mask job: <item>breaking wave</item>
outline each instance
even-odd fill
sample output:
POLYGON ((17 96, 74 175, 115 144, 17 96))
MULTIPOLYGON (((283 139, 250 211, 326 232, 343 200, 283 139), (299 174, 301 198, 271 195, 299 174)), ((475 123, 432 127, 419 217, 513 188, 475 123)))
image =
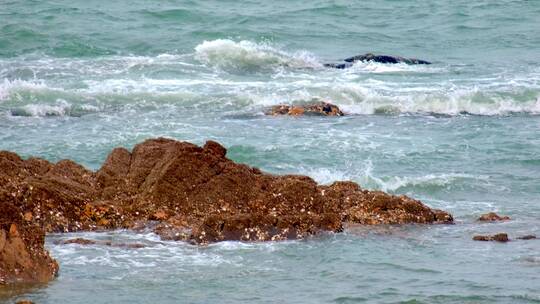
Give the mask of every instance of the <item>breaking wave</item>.
POLYGON ((195 47, 195 58, 206 64, 221 68, 228 68, 244 70, 250 70, 280 67, 305 68, 309 68, 322 67, 321 63, 317 60, 313 54, 305 51, 299 51, 291 54, 264 43, 256 43, 244 40, 239 42, 227 39, 216 39, 218 40, 205 41, 195 47))
POLYGON ((200 43, 191 54, 162 54, 154 56, 109 56, 96 59, 52 58, 0 59, 0 103, 0 111, 19 116, 58 116, 83 114, 105 108, 116 110, 127 105, 154 104, 158 105, 196 106, 200 109, 229 107, 235 111, 260 113, 262 108, 281 103, 301 103, 313 100, 324 100, 340 106, 345 113, 355 115, 437 115, 450 116, 466 114, 492 116, 517 114, 540 115, 540 70, 536 68, 520 71, 499 67, 493 70, 477 72, 481 67, 465 66, 387 64, 358 62, 352 68, 344 70, 324 68, 314 54, 305 51, 289 52, 268 43, 259 43, 243 40, 218 39, 200 43), (472 73, 461 77, 462 73, 472 73), (251 72, 260 72, 255 76, 251 72))

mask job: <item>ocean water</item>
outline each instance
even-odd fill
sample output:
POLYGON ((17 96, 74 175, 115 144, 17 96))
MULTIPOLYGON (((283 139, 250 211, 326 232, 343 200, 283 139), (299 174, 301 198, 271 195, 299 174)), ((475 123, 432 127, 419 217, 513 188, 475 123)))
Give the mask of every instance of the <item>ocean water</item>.
POLYGON ((4 0, 0 2, 0 148, 28 156, 38 156, 53 161, 69 158, 96 170, 114 146, 130 147, 146 138, 164 136, 201 144, 213 138, 228 147, 228 157, 272 173, 303 173, 324 184, 337 180, 354 180, 366 188, 410 195, 433 207, 449 210, 456 218, 456 225, 384 227, 349 227, 345 233, 322 235, 305 240, 270 243, 227 242, 203 247, 159 240, 155 235, 120 231, 47 236, 47 246, 61 265, 60 276, 48 285, 1 293, 0 302, 10 303, 25 297, 37 303, 540 303, 540 241, 514 241, 504 244, 471 241, 474 234, 507 232, 511 238, 527 234, 540 235, 540 4, 539 0, 462 1, 251 1, 65 1, 4 0), (339 105, 349 116, 333 118, 309 117, 267 117, 262 114, 266 107, 282 103, 300 103, 323 99, 339 105), (322 64, 368 52, 414 57, 432 61, 433 65, 419 66, 358 63, 348 70, 326 69, 322 64), (57 240, 76 236, 147 244, 143 249, 53 244, 57 240), (474 218, 491 210, 510 216, 512 221, 480 225, 474 218))

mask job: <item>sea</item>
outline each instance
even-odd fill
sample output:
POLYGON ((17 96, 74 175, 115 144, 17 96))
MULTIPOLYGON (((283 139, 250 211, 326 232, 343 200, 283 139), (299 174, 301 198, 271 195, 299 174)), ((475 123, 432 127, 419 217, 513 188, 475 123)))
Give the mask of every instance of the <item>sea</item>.
POLYGON ((148 138, 165 137, 201 144, 210 139, 224 144, 229 158, 274 174, 305 174, 325 185, 336 180, 353 180, 365 188, 407 195, 454 214, 455 225, 349 226, 343 233, 318 235, 304 240, 261 243, 225 242, 203 246, 163 240, 150 232, 117 231, 47 235, 46 246, 60 265, 60 275, 47 285, 4 292, 0 302, 12 303, 23 298, 42 303, 540 303, 540 240, 519 241, 518 236, 540 233, 540 0, 460 0, 294 1, 166 0, 160 1, 0 0, 0 149, 54 161, 68 158, 96 171, 112 149, 120 145, 129 148, 148 138), (276 117, 263 115, 270 106, 281 104, 302 104, 314 101, 336 103, 347 115, 342 117, 276 117), (361 61, 344 70, 327 68, 323 65, 368 52, 429 60, 431 65, 388 64, 361 61), (146 244, 145 248, 134 249, 104 246, 54 245, 57 241, 76 237, 146 244), (472 241, 474 235, 506 232, 512 241, 505 243, 472 241), (493 211, 513 218, 509 221, 482 224, 475 220, 482 214, 493 211))

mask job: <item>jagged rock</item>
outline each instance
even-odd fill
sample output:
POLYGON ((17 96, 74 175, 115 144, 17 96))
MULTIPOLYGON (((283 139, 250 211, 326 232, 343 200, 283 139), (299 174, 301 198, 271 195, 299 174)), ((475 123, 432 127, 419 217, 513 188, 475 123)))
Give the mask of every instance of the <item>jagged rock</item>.
POLYGON ((275 116, 280 115, 298 116, 305 115, 332 116, 342 116, 345 114, 337 106, 329 103, 323 102, 319 102, 302 105, 277 105, 270 108, 266 114, 275 116))
POLYGON ((209 140, 203 147, 170 139, 160 138, 148 140, 135 146, 131 152, 122 148, 114 149, 98 172, 92 172, 70 161, 62 161, 54 164, 38 159, 23 160, 14 153, 0 152, 0 181, 0 200, 11 202, 20 218, 28 218, 49 232, 56 232, 124 228, 151 227, 165 239, 183 240, 199 243, 232 240, 263 241, 305 237, 323 231, 340 232, 344 223, 372 224, 441 223, 452 223, 452 216, 444 211, 434 210, 409 197, 390 195, 384 192, 363 190, 354 182, 337 182, 331 185, 319 185, 307 176, 288 175, 280 176, 262 173, 259 169, 236 163, 226 158, 226 149, 218 143, 209 140))
POLYGON ((366 53, 368 54, 359 55, 347 58, 343 60, 343 63, 334 63, 324 64, 325 67, 335 68, 339 69, 343 69, 348 68, 352 66, 354 62, 360 61, 367 62, 375 62, 389 64, 405 63, 406 64, 431 64, 431 62, 419 59, 413 58, 408 58, 397 56, 381 55, 377 55, 370 53, 366 53))
POLYGON ((524 240, 530 240, 538 238, 534 235, 524 235, 526 236, 517 237, 517 239, 524 240))
POLYGON ((491 241, 504 242, 508 242, 509 240, 508 235, 505 233, 497 233, 499 234, 491 235, 477 235, 473 237, 473 240, 478 241, 491 241))
POLYGON ((23 220, 20 211, 12 203, 0 201, 0 285, 18 283, 41 283, 49 281, 57 275, 58 269, 58 263, 50 257, 48 252, 44 249, 44 242, 45 232, 39 227, 23 220))
POLYGON ((478 221, 501 221, 510 220, 510 217, 506 216, 500 216, 493 212, 492 212, 485 214, 481 215, 478 219, 478 221))

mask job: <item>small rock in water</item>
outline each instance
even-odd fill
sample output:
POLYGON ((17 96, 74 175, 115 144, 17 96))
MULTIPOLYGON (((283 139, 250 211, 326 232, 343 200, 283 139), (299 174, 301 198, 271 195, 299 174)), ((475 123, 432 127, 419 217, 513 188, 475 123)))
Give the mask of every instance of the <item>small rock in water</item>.
POLYGON ((345 69, 353 66, 353 63, 360 61, 361 62, 374 62, 386 64, 392 64, 403 63, 413 65, 419 64, 423 64, 427 65, 432 63, 431 62, 424 60, 413 58, 407 58, 399 56, 381 55, 377 55, 370 53, 366 53, 368 54, 359 55, 351 57, 344 59, 342 63, 328 63, 323 65, 326 67, 340 69, 345 69))
POLYGON ((59 241, 54 244, 63 245, 71 244, 88 245, 101 245, 113 247, 118 247, 135 249, 147 247, 143 244, 137 243, 116 243, 109 241, 100 241, 92 240, 81 238, 74 238, 76 239, 71 239, 63 241, 59 241))
POLYGON ((485 214, 481 215, 478 219, 478 221, 501 221, 510 220, 510 217, 506 216, 501 216, 493 212, 492 212, 485 214))
POLYGON ((302 105, 277 105, 272 107, 266 114, 275 116, 280 115, 298 116, 305 115, 335 116, 344 116, 344 113, 337 106, 330 103, 324 102, 319 102, 302 105))
POLYGON ((15 303, 17 304, 33 304, 35 303, 29 300, 20 300, 15 303))
POLYGON ((491 235, 477 235, 473 237, 473 240, 476 241, 491 241, 504 242, 508 242, 509 240, 508 235, 505 233, 497 233, 499 234, 491 235))
POLYGON ((69 244, 90 245, 96 244, 96 241, 91 240, 82 238, 81 238, 74 238, 76 239, 71 239, 63 241, 56 242, 56 244, 60 244, 64 245, 69 244))
POLYGON ((524 240, 530 240, 538 238, 534 235, 524 235, 526 236, 517 237, 517 239, 524 240))

